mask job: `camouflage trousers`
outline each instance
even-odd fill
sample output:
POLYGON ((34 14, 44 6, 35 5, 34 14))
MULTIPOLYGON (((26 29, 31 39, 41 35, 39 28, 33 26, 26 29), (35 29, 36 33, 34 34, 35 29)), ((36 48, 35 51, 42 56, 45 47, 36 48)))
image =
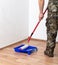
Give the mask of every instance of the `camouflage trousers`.
POLYGON ((58 27, 58 0, 49 0, 48 7, 48 16, 46 20, 47 33, 47 44, 45 52, 44 50, 45 55, 49 55, 47 56, 52 57, 54 56, 54 49, 56 45, 56 40, 58 27))
POLYGON ((54 50, 56 43, 56 39, 58 27, 58 12, 49 12, 48 10, 48 16, 46 20, 47 33, 47 48, 52 49, 54 50))

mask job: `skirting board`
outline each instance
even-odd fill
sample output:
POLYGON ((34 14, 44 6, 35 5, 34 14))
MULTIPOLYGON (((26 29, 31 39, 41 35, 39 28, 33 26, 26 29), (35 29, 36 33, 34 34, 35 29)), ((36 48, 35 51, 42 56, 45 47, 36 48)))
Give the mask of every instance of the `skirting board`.
POLYGON ((26 39, 16 42, 6 45, 1 46, 0 49, 7 48, 5 47, 11 46, 15 44, 20 43, 27 40, 28 39, 26 39))
MULTIPOLYGON (((28 40, 28 38, 25 39, 14 43, 13 43, 10 45, 5 46, 0 48, 1 49, 2 49, 15 44, 17 43, 21 43, 28 40)), ((33 38, 31 38, 30 42, 31 40, 43 42, 48 42, 45 40, 33 38)), ((56 42, 57 43, 58 45, 58 42, 56 42)))
MULTIPOLYGON (((30 39, 36 41, 47 42, 47 40, 38 39, 34 38, 32 38, 30 39)), ((58 43, 57 41, 56 43, 58 43)))

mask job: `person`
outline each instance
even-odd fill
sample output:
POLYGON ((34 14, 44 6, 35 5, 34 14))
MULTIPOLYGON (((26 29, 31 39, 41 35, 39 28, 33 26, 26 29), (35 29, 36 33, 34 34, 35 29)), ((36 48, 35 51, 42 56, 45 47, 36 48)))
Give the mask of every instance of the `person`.
MULTIPOLYGON (((46 24, 47 34, 47 41, 46 48, 44 52, 44 54, 48 56, 49 57, 54 57, 54 51, 56 44, 56 40, 58 27, 58 0, 49 0, 48 3, 48 8, 47 6, 48 10, 48 15, 46 20, 46 24)), ((38 0, 40 13, 39 15, 39 19, 44 17, 43 12, 44 4, 44 0, 38 0)))

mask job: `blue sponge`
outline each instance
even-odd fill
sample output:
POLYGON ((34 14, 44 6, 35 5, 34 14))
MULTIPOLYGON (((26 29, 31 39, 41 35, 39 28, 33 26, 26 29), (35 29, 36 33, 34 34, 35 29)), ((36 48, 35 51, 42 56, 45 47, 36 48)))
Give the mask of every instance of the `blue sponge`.
POLYGON ((23 53, 25 53, 29 55, 38 50, 38 48, 37 47, 24 44, 21 45, 14 48, 15 53, 16 52, 23 53))

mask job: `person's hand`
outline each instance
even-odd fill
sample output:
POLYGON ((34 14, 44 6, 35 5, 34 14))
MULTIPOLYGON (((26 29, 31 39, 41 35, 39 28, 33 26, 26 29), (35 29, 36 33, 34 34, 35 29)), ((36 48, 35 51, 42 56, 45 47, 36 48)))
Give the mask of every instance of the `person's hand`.
POLYGON ((40 13, 39 16, 39 20, 40 20, 44 17, 43 13, 40 13))

